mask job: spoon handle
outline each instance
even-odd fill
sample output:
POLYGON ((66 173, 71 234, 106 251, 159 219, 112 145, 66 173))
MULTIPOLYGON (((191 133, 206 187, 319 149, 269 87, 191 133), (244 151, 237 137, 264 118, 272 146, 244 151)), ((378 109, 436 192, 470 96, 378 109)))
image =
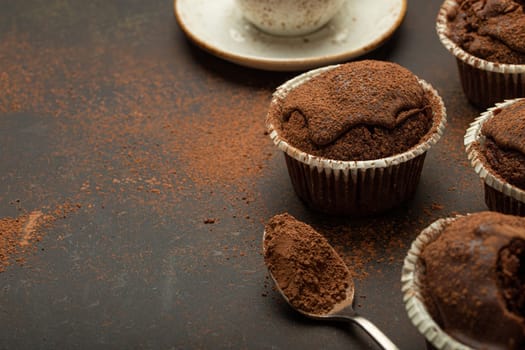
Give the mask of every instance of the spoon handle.
POLYGON ((393 343, 390 340, 379 328, 365 318, 356 314, 355 316, 351 317, 352 321, 356 323, 372 337, 378 345, 379 345, 385 350, 399 350, 397 346, 393 343))

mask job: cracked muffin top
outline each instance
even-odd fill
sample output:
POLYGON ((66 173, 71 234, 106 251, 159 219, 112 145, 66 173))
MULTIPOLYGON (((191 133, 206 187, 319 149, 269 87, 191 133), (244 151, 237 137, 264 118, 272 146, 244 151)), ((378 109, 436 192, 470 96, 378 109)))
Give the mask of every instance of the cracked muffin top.
POLYGON ((491 62, 511 64, 525 64, 525 18, 524 7, 525 1, 521 0, 456 0, 459 6, 448 14, 448 20, 449 38, 470 54, 491 62))
POLYGON ((270 109, 268 117, 283 139, 303 152, 330 159, 343 160, 368 160, 382 158, 401 153, 418 144, 429 132, 433 126, 432 102, 416 76, 408 70, 394 63, 371 60, 364 60, 341 65, 318 75, 294 88, 278 103, 270 109))

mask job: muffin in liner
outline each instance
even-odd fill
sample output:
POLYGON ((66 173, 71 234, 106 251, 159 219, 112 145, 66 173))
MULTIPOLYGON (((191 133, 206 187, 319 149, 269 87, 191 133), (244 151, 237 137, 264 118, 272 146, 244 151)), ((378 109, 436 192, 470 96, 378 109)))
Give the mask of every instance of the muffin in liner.
POLYGON ((333 65, 309 71, 298 76, 286 82, 275 90, 266 122, 270 137, 278 148, 283 151, 291 181, 296 193, 308 206, 319 211, 331 214, 367 215, 381 212, 394 207, 413 196, 419 180, 427 150, 438 141, 444 130, 446 123, 446 111, 442 100, 431 85, 420 79, 419 82, 432 101, 433 111, 433 124, 431 130, 419 144, 402 153, 381 159, 361 161, 342 161, 315 156, 302 151, 291 145, 279 135, 278 129, 273 125, 270 117, 274 108, 278 108, 279 104, 291 90, 312 78, 339 65, 333 65))
POLYGON ((481 109, 485 109, 493 105, 506 99, 510 99, 525 96, 525 65, 515 64, 506 64, 491 62, 474 56, 464 50, 449 38, 448 15, 454 12, 459 6, 456 0, 445 0, 441 7, 437 17, 436 28, 440 40, 447 50, 451 52, 456 58, 460 79, 464 93, 470 102, 481 109))
POLYGON ((486 204, 490 210, 498 211, 503 213, 516 215, 525 216, 525 191, 509 183, 495 172, 487 163, 481 149, 486 138, 481 133, 481 128, 484 122, 489 119, 494 115, 494 111, 502 109, 522 99, 512 99, 495 105, 480 115, 470 126, 467 130, 464 139, 465 148, 469 159, 475 171, 484 182, 485 200, 486 204))
POLYGON ((447 226, 457 218, 443 218, 436 221, 423 230, 413 242, 404 261, 401 278, 402 286, 403 299, 408 316, 413 324, 425 338, 429 348, 453 350, 466 350, 471 348, 461 343, 444 332, 431 316, 424 302, 422 279, 425 272, 424 267, 420 259, 421 253, 426 246, 437 239, 446 226, 447 226))

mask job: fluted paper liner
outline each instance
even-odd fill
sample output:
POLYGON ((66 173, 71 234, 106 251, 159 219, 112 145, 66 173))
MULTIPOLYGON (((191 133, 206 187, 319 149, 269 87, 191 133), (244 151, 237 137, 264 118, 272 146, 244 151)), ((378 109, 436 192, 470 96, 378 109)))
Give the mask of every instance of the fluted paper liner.
POLYGON ((470 126, 467 130, 464 139, 464 143, 467 154, 473 168, 483 181, 485 190, 485 200, 489 209, 509 214, 525 216, 525 191, 509 183, 498 175, 496 172, 485 163, 481 148, 486 138, 481 133, 481 128, 484 122, 491 118, 494 114, 494 111, 502 109, 514 103, 523 99, 518 98, 500 103, 490 108, 479 116, 470 126))
POLYGON ((459 5, 456 0, 445 0, 441 7, 437 17, 436 28, 440 40, 447 50, 455 56, 463 89, 466 96, 472 103, 480 108, 484 109, 506 99, 508 99, 525 96, 525 64, 506 64, 490 62, 472 55, 464 50, 449 38, 448 20, 447 14, 456 10, 459 5))
POLYGON ((343 161, 324 158, 306 153, 292 146, 280 137, 270 118, 271 109, 278 105, 291 90, 315 76, 338 66, 334 65, 308 71, 288 81, 275 90, 267 120, 267 126, 271 138, 276 146, 284 152, 287 165, 292 184, 298 196, 310 206, 320 211, 333 214, 365 215, 381 212, 399 205, 414 194, 419 180, 427 150, 438 141, 444 130, 446 123, 446 111, 443 102, 431 85, 419 79, 421 85, 434 101, 433 117, 434 121, 431 131, 427 134, 422 142, 405 152, 381 159, 360 161, 343 161))
POLYGON ((429 313, 425 305, 422 293, 422 277, 425 273, 423 265, 420 260, 421 253, 426 246, 437 239, 446 226, 457 218, 443 218, 436 221, 423 230, 413 242, 404 261, 401 278, 402 286, 403 299, 408 316, 412 323, 432 346, 436 349, 440 350, 444 349, 451 350, 472 350, 472 349, 456 340, 443 331, 441 327, 435 322, 429 313))

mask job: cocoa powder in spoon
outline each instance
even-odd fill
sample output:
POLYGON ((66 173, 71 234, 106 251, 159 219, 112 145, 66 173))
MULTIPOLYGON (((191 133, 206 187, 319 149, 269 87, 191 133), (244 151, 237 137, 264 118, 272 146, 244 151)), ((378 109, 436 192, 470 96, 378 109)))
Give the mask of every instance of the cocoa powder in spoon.
POLYGON ((307 313, 318 314, 323 314, 333 309, 335 305, 345 299, 348 286, 349 274, 346 266, 324 237, 310 226, 296 219, 287 213, 271 217, 265 228, 264 255, 265 262, 277 284, 292 305, 296 308, 307 313))

